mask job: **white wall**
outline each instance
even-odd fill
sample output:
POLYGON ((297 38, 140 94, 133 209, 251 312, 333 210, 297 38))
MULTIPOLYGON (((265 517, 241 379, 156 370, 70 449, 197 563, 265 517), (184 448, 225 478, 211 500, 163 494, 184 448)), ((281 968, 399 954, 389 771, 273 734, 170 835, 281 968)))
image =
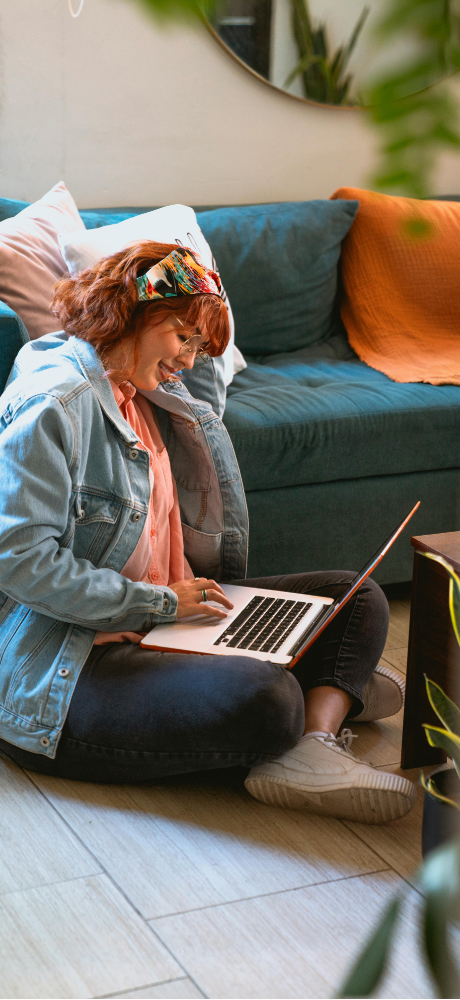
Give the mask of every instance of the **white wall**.
MULTIPOLYGON (((33 200, 60 179, 64 179, 80 207, 163 204, 178 201, 194 204, 242 203, 326 197, 341 184, 365 186, 374 160, 374 138, 357 110, 316 108, 268 88, 235 63, 202 27, 159 28, 132 0, 86 0, 82 15, 74 21, 69 14, 66 0, 0 0, 0 196, 33 200)), ((459 159, 446 156, 436 181, 437 191, 460 190, 459 159)))

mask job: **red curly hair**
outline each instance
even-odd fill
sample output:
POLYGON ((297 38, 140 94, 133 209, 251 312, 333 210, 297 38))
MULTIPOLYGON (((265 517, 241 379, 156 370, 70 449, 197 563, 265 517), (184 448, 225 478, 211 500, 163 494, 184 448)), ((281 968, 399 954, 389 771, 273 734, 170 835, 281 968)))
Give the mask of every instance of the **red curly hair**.
POLYGON ((207 294, 185 295, 166 300, 139 303, 136 279, 177 248, 176 244, 165 244, 152 241, 143 241, 131 245, 120 252, 104 258, 96 264, 74 276, 66 275, 55 284, 51 310, 59 319, 66 332, 92 344, 101 355, 119 345, 125 350, 133 341, 134 361, 131 366, 112 370, 110 374, 128 377, 136 363, 136 344, 144 323, 153 321, 158 325, 170 315, 178 316, 184 324, 184 333, 190 336, 198 329, 203 338, 203 348, 212 356, 221 355, 228 344, 230 331, 226 306, 219 296, 207 294))

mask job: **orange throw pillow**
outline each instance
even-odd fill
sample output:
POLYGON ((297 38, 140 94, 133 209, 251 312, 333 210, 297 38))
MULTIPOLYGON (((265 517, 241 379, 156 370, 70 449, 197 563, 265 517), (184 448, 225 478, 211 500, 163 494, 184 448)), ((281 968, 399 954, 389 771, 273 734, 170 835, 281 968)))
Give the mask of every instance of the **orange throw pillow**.
POLYGON ((345 187, 336 191, 331 198, 359 200, 360 204, 355 220, 344 242, 342 256, 344 295, 341 312, 351 346, 362 361, 398 382, 460 383, 460 203, 411 199, 345 187))

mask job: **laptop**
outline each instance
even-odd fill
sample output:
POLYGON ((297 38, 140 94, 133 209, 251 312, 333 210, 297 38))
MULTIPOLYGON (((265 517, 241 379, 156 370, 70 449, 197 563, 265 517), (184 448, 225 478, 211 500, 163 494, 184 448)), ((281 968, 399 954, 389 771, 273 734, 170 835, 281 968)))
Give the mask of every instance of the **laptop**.
POLYGON ((349 600, 367 577, 372 573, 401 533, 420 505, 419 501, 345 589, 343 595, 334 599, 258 588, 224 584, 221 588, 234 606, 225 619, 210 618, 206 615, 197 615, 178 620, 173 624, 158 624, 141 640, 141 647, 157 651, 238 656, 250 656, 280 664, 288 668, 292 668, 349 600))

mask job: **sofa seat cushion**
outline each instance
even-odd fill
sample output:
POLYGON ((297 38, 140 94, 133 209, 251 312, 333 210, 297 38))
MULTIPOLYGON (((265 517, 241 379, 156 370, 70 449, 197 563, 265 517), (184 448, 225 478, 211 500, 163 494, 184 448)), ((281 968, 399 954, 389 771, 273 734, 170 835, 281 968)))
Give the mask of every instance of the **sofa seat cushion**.
POLYGON ((224 421, 233 441, 246 490, 257 490, 365 477, 460 467, 460 387, 452 385, 435 386, 421 383, 396 383, 360 361, 349 347, 345 337, 337 336, 327 342, 289 353, 249 360, 247 369, 236 376, 228 391, 224 421))

